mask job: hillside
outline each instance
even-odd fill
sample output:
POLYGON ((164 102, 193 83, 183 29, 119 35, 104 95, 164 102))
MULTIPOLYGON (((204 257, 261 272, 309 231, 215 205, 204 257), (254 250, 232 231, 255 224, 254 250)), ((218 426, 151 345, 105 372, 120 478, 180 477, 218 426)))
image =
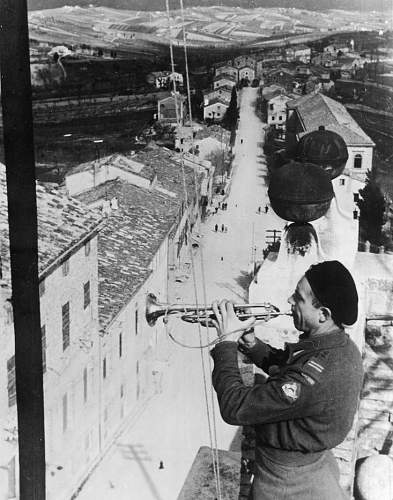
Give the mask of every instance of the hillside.
MULTIPOLYGON (((216 5, 232 7, 252 8, 255 7, 276 7, 295 8, 319 11, 323 10, 332 9, 367 11, 375 10, 380 11, 391 12, 392 8, 391 0, 185 0, 185 7, 203 7, 216 5)), ((89 5, 110 7, 116 9, 155 11, 165 9, 165 4, 164 0, 28 0, 28 4, 29 10, 35 10, 55 8, 67 5, 73 6, 78 5, 84 7, 89 5)), ((179 0, 169 0, 171 8, 179 8, 179 0)))

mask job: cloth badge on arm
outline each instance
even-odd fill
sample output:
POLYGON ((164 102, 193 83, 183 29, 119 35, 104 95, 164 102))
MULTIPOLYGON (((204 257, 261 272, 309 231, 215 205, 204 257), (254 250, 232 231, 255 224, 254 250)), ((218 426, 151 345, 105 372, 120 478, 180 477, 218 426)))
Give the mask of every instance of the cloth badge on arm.
POLYGON ((320 382, 322 378, 323 374, 325 368, 319 361, 314 358, 309 359, 303 366, 301 372, 305 379, 312 385, 316 382, 320 382), (308 379, 312 378, 312 382, 308 379))
POLYGON ((285 382, 281 387, 282 392, 286 400, 290 402, 291 403, 293 403, 299 398, 300 394, 300 384, 296 382, 285 382))

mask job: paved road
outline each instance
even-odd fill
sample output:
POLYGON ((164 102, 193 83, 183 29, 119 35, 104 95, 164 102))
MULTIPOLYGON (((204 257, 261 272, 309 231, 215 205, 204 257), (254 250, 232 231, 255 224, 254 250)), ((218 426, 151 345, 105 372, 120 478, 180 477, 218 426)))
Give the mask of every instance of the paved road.
MULTIPOLYGON (((204 391, 203 372, 208 378, 211 370, 210 359, 206 349, 202 358, 199 350, 186 349, 173 344, 167 368, 162 380, 162 392, 153 397, 140 417, 130 425, 86 484, 78 498, 82 500, 172 500, 176 499, 199 447, 210 444, 207 407, 212 421, 212 397, 208 380, 207 404, 204 391), (203 358, 205 371, 201 370, 203 358), (164 468, 158 468, 161 460, 164 468)), ((200 228, 201 247, 194 255, 197 294, 199 303, 204 303, 201 256, 203 260, 207 304, 216 298, 231 298, 238 302, 245 302, 247 295, 247 273, 251 265, 252 247, 256 245, 258 257, 265 244, 265 229, 281 228, 283 222, 270 211, 266 214, 258 214, 258 206, 264 207, 267 200, 265 181, 266 167, 262 150, 263 136, 263 125, 254 112, 256 89, 246 88, 242 90, 239 128, 234 148, 235 156, 231 188, 228 198, 228 209, 213 216, 200 228), (216 223, 228 227, 228 233, 215 232, 213 228, 216 223)), ((175 337, 190 344, 198 344, 198 327, 172 318, 169 327, 175 337)), ((214 405, 218 448, 228 449, 233 441, 237 428, 226 424, 222 421, 215 403, 214 405)), ((173 294, 182 298, 182 302, 195 303, 194 283, 191 278, 183 283, 177 284, 173 294)))

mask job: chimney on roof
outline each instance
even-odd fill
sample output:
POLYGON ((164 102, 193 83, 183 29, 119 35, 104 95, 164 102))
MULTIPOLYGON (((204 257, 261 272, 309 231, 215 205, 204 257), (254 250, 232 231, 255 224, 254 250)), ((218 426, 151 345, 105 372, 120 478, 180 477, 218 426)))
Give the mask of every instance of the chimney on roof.
POLYGON ((115 195, 110 201, 110 206, 111 210, 119 210, 118 199, 115 195))
POLYGON ((109 200, 105 199, 103 202, 102 209, 102 214, 105 216, 109 216, 111 213, 111 203, 109 200))
POLYGON ((325 130, 325 126, 324 125, 320 125, 318 128, 318 130, 323 131, 325 130))

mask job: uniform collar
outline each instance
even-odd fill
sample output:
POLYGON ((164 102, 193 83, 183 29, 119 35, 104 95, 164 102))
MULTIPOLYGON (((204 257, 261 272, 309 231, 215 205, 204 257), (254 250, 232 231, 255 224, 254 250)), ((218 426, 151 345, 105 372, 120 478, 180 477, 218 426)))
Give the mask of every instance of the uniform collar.
POLYGON ((347 340, 347 335, 342 329, 339 328, 329 333, 306 338, 302 338, 303 333, 299 338, 298 343, 286 343, 286 349, 288 350, 290 359, 292 359, 304 352, 309 352, 332 348, 338 346, 342 346, 346 344, 347 340))

